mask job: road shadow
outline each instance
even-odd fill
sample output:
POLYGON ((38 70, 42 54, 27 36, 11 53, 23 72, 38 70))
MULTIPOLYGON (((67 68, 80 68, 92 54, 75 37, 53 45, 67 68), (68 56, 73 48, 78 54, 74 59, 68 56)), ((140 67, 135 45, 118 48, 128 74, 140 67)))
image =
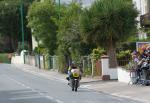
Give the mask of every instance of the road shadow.
POLYGON ((53 101, 47 98, 45 97, 47 96, 43 96, 41 95, 36 91, 35 91, 28 89, 23 89, 21 90, 10 90, 0 91, 0 103, 58 103, 55 101, 53 101))

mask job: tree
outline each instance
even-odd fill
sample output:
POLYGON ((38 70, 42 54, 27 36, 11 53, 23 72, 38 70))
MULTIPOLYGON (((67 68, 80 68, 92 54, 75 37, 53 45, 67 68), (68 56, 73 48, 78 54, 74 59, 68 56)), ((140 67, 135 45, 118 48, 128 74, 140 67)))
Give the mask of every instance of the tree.
POLYGON ((57 26, 55 22, 55 18, 57 18, 56 9, 52 0, 46 0, 43 2, 35 2, 37 1, 33 2, 33 3, 30 7, 28 13, 28 27, 30 27, 33 31, 33 35, 37 40, 42 42, 43 46, 49 50, 49 54, 52 55, 54 55, 54 52, 57 46, 56 43, 56 36, 57 26))
POLYGON ((63 46, 64 51, 68 51, 67 55, 69 52, 71 56, 72 54, 72 58, 73 56, 77 57, 75 55, 79 54, 79 50, 81 45, 80 46, 81 41, 80 43, 81 39, 79 33, 79 24, 80 24, 79 20, 79 16, 81 12, 81 8, 80 5, 76 4, 77 3, 73 3, 69 5, 68 4, 65 8, 65 11, 63 17, 62 16, 59 24, 58 38, 59 46, 63 46))
POLYGON ((60 55, 61 59, 60 57, 60 62, 64 64, 61 64, 62 72, 65 67, 63 66, 68 66, 70 61, 72 60, 70 59, 74 59, 74 60, 78 58, 80 54, 79 51, 81 45, 79 31, 79 15, 81 11, 81 6, 76 3, 72 3, 68 5, 61 5, 61 17, 58 23, 58 27, 59 27, 57 36, 58 42, 58 46, 57 51, 58 55, 60 55))
MULTIPOLYGON (((5 39, 3 43, 3 45, 6 45, 7 47, 8 48, 4 47, 6 48, 0 48, 3 49, 7 49, 9 50, 4 50, 4 52, 14 52, 17 48, 19 40, 20 42, 22 41, 21 38, 22 40, 21 33, 21 21, 20 16, 21 18, 20 11, 20 7, 21 3, 20 0, 1 0, 0 3, 0 33, 1 37, 5 39)), ((23 2, 24 10, 24 25, 25 29, 24 27, 25 33, 25 41, 29 42, 27 43, 30 44, 31 42, 31 34, 29 29, 25 26, 26 24, 26 17, 27 9, 30 3, 29 0, 27 0, 23 2)))
POLYGON ((80 15, 82 11, 81 5, 75 2, 72 2, 71 4, 63 6, 61 11, 61 18, 59 24, 59 28, 57 38, 58 36, 58 44, 60 48, 57 49, 64 55, 66 55, 66 58, 69 58, 75 60, 73 61, 78 61, 80 60, 80 56, 89 53, 91 47, 92 49, 92 46, 88 45, 84 45, 86 44, 82 42, 82 39, 80 35, 80 19, 79 21, 80 15))
MULTIPOLYGON (((16 31, 15 26, 17 29, 18 25, 17 24, 15 25, 14 26, 15 22, 17 23, 18 16, 17 13, 17 8, 18 4, 15 0, 15 2, 13 1, 3 0, 1 1, 0 2, 0 31, 1 37, 6 41, 1 44, 5 45, 5 43, 8 47, 6 51, 5 49, 6 52, 11 51, 12 51, 12 50, 14 46, 14 38, 16 37, 15 33, 16 31), (17 19, 15 19, 16 17, 17 19)), ((5 48, 1 48, 1 50, 3 49, 5 48)))
POLYGON ((136 24, 137 22, 135 18, 136 18, 138 13, 134 6, 131 2, 124 0, 98 0, 94 2, 90 8, 86 9, 84 9, 84 11, 81 17, 81 29, 82 35, 81 35, 85 41, 90 43, 92 42, 96 44, 97 46, 101 46, 105 48, 110 58, 110 66, 112 67, 116 67, 117 65, 115 49, 116 51, 116 44, 122 41, 123 41, 131 35, 134 33, 132 32, 136 30, 136 24))
POLYGON ((81 60, 81 55, 86 55, 91 53, 93 46, 92 44, 88 45, 83 42, 82 43, 82 39, 80 35, 80 15, 82 11, 81 5, 75 2, 70 3, 72 4, 65 5, 61 5, 60 16, 61 14, 60 19, 58 23, 58 28, 59 26, 57 37, 58 43, 58 47, 57 51, 58 55, 62 58, 59 59, 62 64, 61 67, 63 70, 64 66, 68 66, 71 61, 78 62, 81 60))

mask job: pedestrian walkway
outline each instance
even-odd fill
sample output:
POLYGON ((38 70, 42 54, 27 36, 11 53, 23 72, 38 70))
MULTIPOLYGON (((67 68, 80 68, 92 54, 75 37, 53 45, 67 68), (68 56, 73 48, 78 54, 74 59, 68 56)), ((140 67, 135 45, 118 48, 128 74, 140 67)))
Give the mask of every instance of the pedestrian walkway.
MULTIPOLYGON (((67 82, 66 78, 67 74, 62 74, 57 71, 58 70, 55 70, 51 69, 53 70, 48 70, 40 69, 36 67, 24 64, 13 64, 13 66, 18 67, 16 68, 21 69, 27 72, 29 72, 36 75, 37 74, 41 75, 45 77, 51 78, 52 80, 52 78, 55 79, 60 80, 64 82, 67 82)), ((86 77, 82 78, 81 83, 85 83, 96 82, 101 81, 101 78, 99 77, 94 77, 94 78, 90 76, 88 77, 86 77)))
MULTIPOLYGON (((95 78, 89 77, 83 77, 81 81, 82 84, 81 85, 82 87, 94 90, 97 92, 100 92, 119 97, 129 98, 135 100, 140 101, 144 103, 150 103, 150 86, 134 85, 132 85, 124 83, 119 82, 115 80, 111 81, 102 81, 99 77, 95 78)), ((41 69, 39 69, 35 67, 27 65, 21 65, 23 64, 17 65, 13 65, 27 72, 33 73, 33 74, 37 75, 41 75, 50 79, 53 79, 51 78, 64 82, 68 83, 67 82, 65 79, 66 75, 65 74, 61 74, 56 71, 57 70, 52 70, 48 71, 41 69)))
POLYGON ((97 90, 95 91, 101 92, 112 95, 121 97, 128 98, 135 100, 140 101, 144 103, 150 103, 150 87, 148 86, 136 85, 132 85, 128 84, 115 81, 100 81, 102 82, 93 83, 95 84, 90 84, 88 87, 88 89, 97 90))

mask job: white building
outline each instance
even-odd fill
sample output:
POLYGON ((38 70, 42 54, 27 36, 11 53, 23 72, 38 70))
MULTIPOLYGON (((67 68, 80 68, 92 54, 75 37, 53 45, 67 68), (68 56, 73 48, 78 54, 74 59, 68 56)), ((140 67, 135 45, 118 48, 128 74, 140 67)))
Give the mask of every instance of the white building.
POLYGON ((133 0, 133 2, 138 10, 141 16, 142 15, 143 15, 147 13, 148 11, 148 7, 147 3, 148 5, 148 0, 133 0))
MULTIPOLYGON (((133 0, 133 4, 134 3, 136 7, 139 12, 139 15, 137 19, 139 21, 138 26, 138 28, 141 28, 140 21, 141 16, 145 15, 149 13, 150 13, 150 0, 133 0)), ((141 39, 146 39, 147 38, 147 34, 141 31, 140 30, 138 35, 140 40, 141 39)))

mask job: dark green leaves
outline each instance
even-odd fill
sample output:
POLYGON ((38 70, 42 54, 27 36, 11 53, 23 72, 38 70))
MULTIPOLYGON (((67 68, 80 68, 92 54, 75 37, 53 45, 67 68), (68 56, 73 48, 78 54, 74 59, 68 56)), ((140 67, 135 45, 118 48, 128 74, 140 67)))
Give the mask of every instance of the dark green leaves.
POLYGON ((104 42, 109 41, 114 44, 115 44, 118 42, 123 40, 132 34, 132 31, 135 30, 136 26, 136 22, 135 18, 137 17, 137 11, 132 4, 133 3, 130 3, 125 0, 97 0, 89 9, 85 9, 84 12, 81 17, 81 29, 83 36, 84 39, 88 41, 92 41, 98 45, 109 45, 109 43, 107 44, 104 42))
POLYGON ((35 2, 30 6, 28 14, 28 26, 33 30, 33 34, 37 39, 37 40, 42 42, 45 48, 46 47, 48 49, 50 54, 53 55, 56 48, 57 48, 56 43, 56 36, 57 26, 54 20, 54 18, 57 18, 57 16, 54 4, 53 3, 51 0, 46 0, 48 1, 40 2, 35 2))

